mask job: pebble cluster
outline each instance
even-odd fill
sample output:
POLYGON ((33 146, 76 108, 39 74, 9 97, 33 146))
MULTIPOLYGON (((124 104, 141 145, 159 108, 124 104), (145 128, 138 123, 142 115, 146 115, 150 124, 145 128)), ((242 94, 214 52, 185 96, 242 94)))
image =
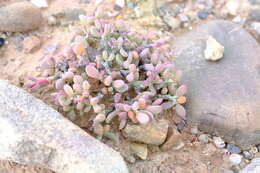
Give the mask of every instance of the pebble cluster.
POLYGON ((32 90, 37 89, 45 84, 55 83, 56 92, 52 94, 57 104, 61 106, 68 116, 73 119, 77 116, 84 116, 91 121, 91 128, 98 137, 102 137, 105 133, 109 133, 110 126, 109 124, 113 119, 118 119, 120 130, 124 128, 128 122, 140 124, 146 124, 153 120, 156 116, 166 110, 174 108, 179 116, 185 119, 186 111, 182 105, 187 101, 185 95, 187 91, 186 85, 180 83, 181 72, 177 70, 174 64, 170 60, 169 46, 166 39, 161 38, 157 40, 153 41, 145 36, 130 31, 128 26, 122 21, 112 24, 99 17, 100 16, 97 12, 95 15, 88 17, 80 14, 80 19, 82 24, 78 27, 71 27, 72 40, 70 44, 64 51, 62 55, 58 57, 47 56, 38 67, 42 72, 42 78, 31 78, 31 83, 27 86, 32 90))

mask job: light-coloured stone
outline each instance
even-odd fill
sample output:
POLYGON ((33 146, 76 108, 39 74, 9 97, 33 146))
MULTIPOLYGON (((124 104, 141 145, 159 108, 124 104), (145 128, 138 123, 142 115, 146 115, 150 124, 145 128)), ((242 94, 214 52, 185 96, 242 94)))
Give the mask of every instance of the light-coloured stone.
POLYGON ((225 6, 225 7, 227 10, 229 14, 234 16, 237 15, 239 9, 239 5, 240 5, 238 1, 236 0, 230 0, 232 1, 228 1, 225 6))
POLYGON ((26 37, 23 41, 23 48, 25 53, 30 53, 40 48, 41 44, 41 41, 38 37, 34 36, 30 36, 26 37))
POLYGON ((48 7, 48 3, 47 0, 31 0, 30 2, 40 8, 47 8, 48 7))
POLYGON ((162 119, 162 120, 157 121, 155 120, 145 125, 131 125, 127 124, 123 131, 123 135, 130 140, 133 141, 149 144, 156 145, 161 145, 165 140, 167 135, 168 127, 168 123, 167 121, 162 119))
POLYGON ((135 143, 131 143, 130 146, 133 153, 137 156, 143 160, 146 160, 148 155, 148 151, 147 144, 141 144, 135 143))
POLYGON ((11 32, 23 32, 33 30, 39 27, 42 21, 42 17, 40 9, 38 8, 34 5, 30 3, 25 1, 26 2, 19 2, 8 5, 0 8, 0 31, 11 32))
POLYGON ((124 8, 125 6, 125 0, 115 0, 115 5, 119 7, 120 8, 124 8))
POLYGON ((205 59, 207 60, 216 61, 222 58, 224 53, 224 47, 215 39, 211 36, 210 35, 206 43, 206 48, 204 52, 205 59))
POLYGON ((237 164, 241 163, 242 159, 242 156, 238 154, 234 153, 229 156, 229 161, 234 164, 239 165, 237 164))
POLYGON ((224 148, 225 147, 225 143, 222 138, 218 137, 213 137, 213 143, 214 143, 216 147, 220 148, 224 148))
POLYGON ((6 81, 0 80, 0 142, 0 159, 13 161, 22 164, 30 164, 49 168, 57 173, 108 173, 128 173, 127 168, 119 153, 116 152, 107 146, 101 143, 75 125, 53 109, 24 91, 10 84, 6 81))
POLYGON ((256 158, 252 160, 250 164, 249 164, 238 173, 259 173, 260 171, 260 158, 256 158))
MULTIPOLYGON (((171 149, 176 150, 178 150, 185 146, 184 140, 183 140, 182 136, 177 129, 173 128, 171 128, 171 133, 169 137, 166 141, 160 148, 162 151, 166 151, 171 149)), ((169 129, 169 131, 168 134, 170 131, 169 129)))

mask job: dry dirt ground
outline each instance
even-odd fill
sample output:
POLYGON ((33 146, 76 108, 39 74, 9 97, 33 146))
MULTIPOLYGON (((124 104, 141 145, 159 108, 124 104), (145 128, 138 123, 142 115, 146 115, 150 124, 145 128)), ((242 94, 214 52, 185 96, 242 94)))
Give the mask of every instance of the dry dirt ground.
MULTIPOLYGON (((36 31, 22 34, 25 35, 36 35, 42 40, 41 48, 32 53, 26 54, 21 50, 17 49, 16 45, 22 42, 16 39, 20 36, 15 34, 7 38, 8 43, 0 49, 0 79, 6 79, 12 81, 16 86, 24 87, 24 84, 29 76, 37 76, 36 66, 43 57, 44 56, 42 52, 43 48, 49 44, 59 43, 58 50, 54 53, 57 54, 62 50, 62 47, 68 43, 68 31, 67 27, 50 27, 47 23, 47 16, 51 14, 59 12, 66 8, 76 8, 80 7, 85 9, 88 15, 95 9, 93 0, 88 3, 79 3, 81 0, 51 0, 48 8, 42 10, 45 20, 42 26, 36 31)), ((152 151, 147 161, 137 161, 133 164, 129 164, 130 170, 134 173, 233 173, 227 169, 233 166, 228 160, 228 154, 224 153, 223 150, 218 149, 211 143, 203 144, 194 140, 194 135, 190 134, 190 129, 188 126, 182 133, 183 139, 185 146, 178 150, 172 150, 165 152, 158 151, 156 147, 150 149, 152 151)), ((26 166, 6 161, 0 161, 0 173, 51 173, 52 171, 42 168, 31 166, 26 166)), ((149 19, 137 21, 129 19, 129 23, 135 26, 135 29, 141 29, 144 31, 149 27, 145 25, 149 19)), ((102 10, 107 11, 113 9, 114 0, 106 0, 102 5, 102 10)), ((36 96, 49 103, 48 98, 43 90, 41 94, 36 96)), ((173 39, 182 32, 185 32, 186 28, 181 30, 178 30, 170 35, 173 39)), ((122 146, 117 146, 110 141, 107 141, 107 144, 120 151, 122 146)), ((171 119, 171 125, 174 126, 174 121, 179 119, 173 115, 167 119, 171 119)), ((122 18, 132 12, 124 11, 124 14, 117 16, 117 18, 122 18)), ((7 0, 0 0, 0 3, 11 3, 7 0)), ((246 163, 242 163, 241 167, 246 163)))

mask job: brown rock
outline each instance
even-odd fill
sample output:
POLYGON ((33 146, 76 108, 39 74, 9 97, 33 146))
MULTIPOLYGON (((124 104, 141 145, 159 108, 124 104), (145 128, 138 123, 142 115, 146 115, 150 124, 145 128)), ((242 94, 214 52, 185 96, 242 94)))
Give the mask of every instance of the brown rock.
POLYGON ((145 125, 130 125, 128 124, 123 131, 123 135, 130 140, 133 141, 149 144, 156 145, 161 145, 165 140, 167 135, 168 127, 168 122, 165 120, 161 120, 157 121, 155 120, 150 123, 145 125))
POLYGON ((42 21, 42 17, 40 9, 34 5, 28 2, 18 2, 0 8, 0 31, 15 32, 23 32, 31 30, 33 30, 39 27, 42 21))
POLYGON ((162 145, 160 149, 163 151, 166 151, 170 149, 177 150, 178 150, 184 146, 185 144, 181 135, 177 129, 173 128, 171 128, 171 134, 164 144, 162 145))
POLYGON ((23 46, 25 54, 26 53, 30 53, 38 49, 41 45, 41 41, 38 37, 34 36, 28 36, 30 37, 26 37, 23 42, 23 46))
POLYGON ((148 151, 147 144, 141 144, 135 143, 131 143, 130 146, 133 153, 137 156, 143 160, 146 160, 148 155, 148 151))

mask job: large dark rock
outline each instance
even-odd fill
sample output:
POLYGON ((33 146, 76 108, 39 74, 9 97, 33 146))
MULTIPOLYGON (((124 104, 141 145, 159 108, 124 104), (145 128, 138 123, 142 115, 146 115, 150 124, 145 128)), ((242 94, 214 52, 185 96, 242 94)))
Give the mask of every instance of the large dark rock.
POLYGON ((256 144, 260 143, 260 53, 260 47, 253 37, 238 25, 225 21, 212 21, 197 27, 196 29, 180 37, 174 42, 173 49, 176 56, 176 66, 184 71, 183 79, 188 85, 188 101, 186 105, 188 114, 188 121, 192 124, 198 125, 201 130, 220 135, 227 141, 232 141, 244 149, 256 144), (205 61, 204 52, 206 41, 210 34, 212 36, 225 47, 224 57, 220 60, 216 62, 205 61))

